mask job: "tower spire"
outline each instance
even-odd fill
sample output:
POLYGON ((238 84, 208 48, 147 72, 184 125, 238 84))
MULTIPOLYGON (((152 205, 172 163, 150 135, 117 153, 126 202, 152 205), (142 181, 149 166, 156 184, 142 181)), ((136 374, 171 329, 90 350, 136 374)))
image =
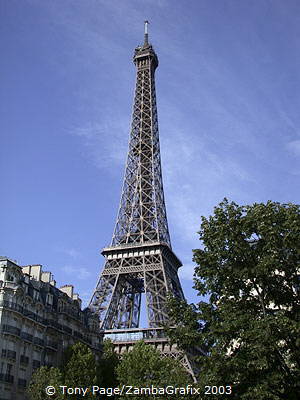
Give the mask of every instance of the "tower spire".
POLYGON ((144 22, 144 46, 147 46, 149 44, 148 39, 148 26, 149 22, 150 21, 146 20, 144 22))

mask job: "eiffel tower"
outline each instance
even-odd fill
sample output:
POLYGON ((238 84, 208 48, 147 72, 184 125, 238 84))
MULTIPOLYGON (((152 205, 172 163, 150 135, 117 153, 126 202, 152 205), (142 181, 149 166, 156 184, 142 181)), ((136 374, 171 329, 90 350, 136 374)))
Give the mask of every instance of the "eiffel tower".
POLYGON ((105 264, 89 305, 90 309, 99 315, 100 327, 106 336, 112 339, 117 352, 121 353, 130 349, 136 340, 142 339, 156 347, 165 355, 179 359, 193 376, 193 371, 186 355, 179 350, 176 345, 172 345, 164 333, 163 325, 168 322, 166 303, 168 292, 182 300, 184 296, 178 276, 178 269, 182 264, 172 250, 167 219, 162 178, 155 85, 155 71, 158 65, 158 58, 148 39, 148 21, 145 22, 144 44, 135 49, 133 60, 137 70, 136 84, 129 147, 119 211, 111 245, 103 249, 102 254, 105 258, 105 264), (140 328, 141 305, 143 293, 147 310, 148 328, 140 328))

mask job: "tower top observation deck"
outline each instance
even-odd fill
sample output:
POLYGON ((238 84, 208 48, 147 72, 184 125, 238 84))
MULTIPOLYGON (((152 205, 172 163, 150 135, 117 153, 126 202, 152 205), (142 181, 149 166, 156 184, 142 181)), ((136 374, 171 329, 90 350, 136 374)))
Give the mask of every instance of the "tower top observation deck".
POLYGON ((152 46, 149 42, 149 38, 148 29, 149 22, 146 20, 144 23, 144 44, 137 47, 136 47, 134 56, 133 60, 137 67, 139 68, 144 64, 137 61, 139 61, 147 58, 151 60, 151 66, 154 70, 157 68, 158 64, 158 59, 156 54, 152 46))

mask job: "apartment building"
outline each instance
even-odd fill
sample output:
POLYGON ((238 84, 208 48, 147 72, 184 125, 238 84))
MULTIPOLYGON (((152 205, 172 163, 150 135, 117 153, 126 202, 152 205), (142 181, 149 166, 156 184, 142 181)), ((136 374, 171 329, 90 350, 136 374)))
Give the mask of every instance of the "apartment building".
POLYGON ((61 360, 62 354, 65 349, 77 341, 87 344, 98 358, 101 352, 102 338, 99 334, 97 318, 87 309, 81 310, 81 300, 78 294, 74 293, 72 284, 57 288, 51 272, 43 271, 41 265, 31 265, 20 267, 16 262, 4 257, 0 257, 0 400, 26 400, 25 392, 33 371, 43 365, 52 366, 58 366, 61 360))

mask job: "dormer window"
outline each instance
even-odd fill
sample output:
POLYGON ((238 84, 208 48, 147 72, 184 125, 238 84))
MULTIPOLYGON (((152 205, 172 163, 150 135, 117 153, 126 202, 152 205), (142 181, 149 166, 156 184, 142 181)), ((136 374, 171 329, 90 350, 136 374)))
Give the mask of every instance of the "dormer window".
POLYGON ((39 292, 37 290, 33 290, 33 299, 35 300, 39 300, 39 292))
POLYGON ((52 306, 53 304, 53 295, 49 293, 48 292, 46 299, 46 301, 47 305, 48 305, 52 306))
POLYGON ((60 300, 58 303, 58 312, 62 312, 64 308, 64 303, 60 300))

